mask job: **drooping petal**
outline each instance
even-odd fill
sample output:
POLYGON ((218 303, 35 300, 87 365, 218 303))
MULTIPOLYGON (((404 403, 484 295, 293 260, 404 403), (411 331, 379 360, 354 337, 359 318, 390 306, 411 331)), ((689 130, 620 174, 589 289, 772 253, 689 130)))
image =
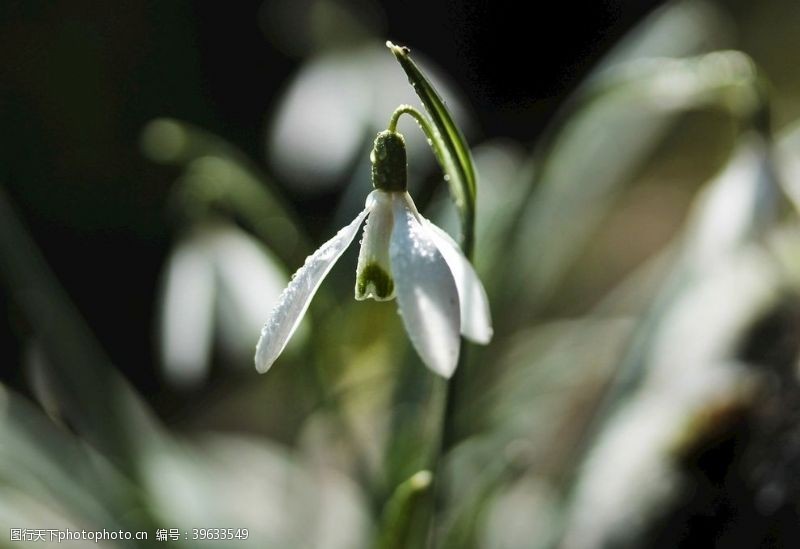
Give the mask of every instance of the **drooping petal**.
POLYGON ((391 272, 389 249, 393 224, 392 201, 392 194, 383 191, 377 190, 371 193, 374 205, 366 222, 358 260, 355 289, 355 299, 360 300, 372 298, 378 301, 392 300, 395 296, 394 281, 391 272))
POLYGON ((493 333, 489 304, 486 292, 478 276, 469 260, 464 256, 456 242, 443 230, 425 218, 421 218, 425 227, 450 268, 458 291, 460 311, 461 333, 467 338, 477 343, 488 344, 491 340, 493 333))
POLYGON ((293 276, 288 285, 281 295, 277 304, 263 328, 256 349, 255 361, 256 369, 262 373, 267 371, 280 354, 299 324, 320 284, 338 259, 351 243, 357 233, 359 228, 370 211, 372 204, 368 201, 367 207, 348 225, 340 230, 337 234, 306 259, 305 263, 293 276))
POLYGON ((397 290, 397 297, 401 316, 412 343, 425 364, 433 371, 444 377, 450 377, 455 369, 458 360, 460 340, 459 336, 460 314, 457 289, 449 267, 433 240, 417 219, 415 210, 407 193, 398 194, 393 199, 394 225, 390 248, 391 264, 397 290))
MULTIPOLYGON (((209 246, 218 283, 217 303, 218 331, 221 346, 230 356, 239 357, 252 354, 252 343, 258 336, 264 322, 288 282, 288 275, 280 262, 269 249, 265 247, 255 238, 231 223, 217 221, 210 236, 209 246)), ((300 333, 292 337, 297 340, 300 333)))
POLYGON ((162 280, 160 320, 160 354, 168 382, 176 386, 188 387, 201 383, 208 373, 211 352, 214 304, 216 291, 213 268, 208 243, 208 230, 199 229, 178 244, 169 257, 162 280))

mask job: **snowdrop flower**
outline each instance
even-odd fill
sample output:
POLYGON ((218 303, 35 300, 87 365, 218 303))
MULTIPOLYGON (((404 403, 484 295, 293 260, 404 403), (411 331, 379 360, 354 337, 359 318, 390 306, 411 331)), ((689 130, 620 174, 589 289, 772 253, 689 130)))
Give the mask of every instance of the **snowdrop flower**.
POLYGON ((474 269, 448 234, 420 215, 406 189, 406 150, 402 134, 387 130, 378 134, 371 154, 373 190, 367 198, 365 207, 356 218, 310 256, 292 278, 262 330, 256 349, 255 364, 259 373, 267 371, 280 354, 300 322, 321 282, 354 239, 361 225, 366 221, 356 272, 355 297, 358 301, 370 298, 380 301, 397 299, 402 320, 416 351, 429 368, 443 377, 450 377, 457 366, 460 344, 459 333, 475 342, 485 344, 491 340, 492 330, 487 295, 474 269))

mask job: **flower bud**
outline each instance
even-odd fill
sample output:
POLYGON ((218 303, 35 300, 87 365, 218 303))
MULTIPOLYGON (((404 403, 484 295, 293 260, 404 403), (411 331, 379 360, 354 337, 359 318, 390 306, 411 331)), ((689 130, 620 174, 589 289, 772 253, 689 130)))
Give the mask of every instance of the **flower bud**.
POLYGON ((386 130, 377 135, 370 157, 372 168, 371 174, 374 188, 388 192, 407 191, 407 167, 406 150, 403 136, 396 132, 386 130))

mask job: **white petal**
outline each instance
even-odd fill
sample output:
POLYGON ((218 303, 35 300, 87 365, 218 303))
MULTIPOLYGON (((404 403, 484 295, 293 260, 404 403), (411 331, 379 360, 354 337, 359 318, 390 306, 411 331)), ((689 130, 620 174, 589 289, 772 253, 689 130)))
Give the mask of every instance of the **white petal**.
POLYGON ((247 356, 252 352, 252 343, 258 336, 264 322, 288 282, 288 275, 277 258, 256 239, 235 225, 223 222, 217 222, 210 237, 210 247, 218 283, 217 312, 219 320, 218 329, 221 346, 234 357, 247 356))
POLYGON ((263 328, 256 349, 255 361, 256 369, 262 373, 267 371, 280 354, 299 324, 320 284, 338 259, 351 243, 372 206, 368 201, 367 207, 347 226, 342 229, 332 238, 306 259, 305 263, 293 276, 287 287, 281 295, 277 304, 263 328))
POLYGON ((215 287, 213 267, 211 262, 206 233, 199 231, 179 243, 170 255, 162 281, 160 321, 160 352, 167 380, 174 385, 189 386, 202 382, 208 372, 211 349, 215 287))
POLYGON ((456 242, 443 230, 425 218, 421 218, 425 227, 450 268, 453 275, 458 292, 461 318, 461 333, 467 338, 477 343, 488 344, 491 340, 493 333, 489 304, 485 290, 478 276, 469 260, 464 256, 456 242))
POLYGON ((458 360, 460 339, 459 334, 460 316, 457 289, 449 267, 432 239, 417 219, 407 193, 395 195, 393 206, 394 214, 394 228, 391 240, 390 255, 400 311, 406 329, 414 347, 426 365, 435 372, 445 377, 450 377, 455 369, 458 360))
POLYGON ((391 193, 375 189, 370 195, 374 205, 365 225, 363 238, 361 243, 356 274, 355 299, 360 300, 372 298, 378 301, 392 300, 395 296, 389 252, 390 241, 393 227, 393 216, 392 209, 393 197, 391 193))
POLYGON ((363 141, 364 131, 363 121, 368 114, 368 106, 371 102, 370 91, 365 86, 364 67, 355 62, 349 54, 331 53, 309 61, 299 73, 282 99, 268 136, 267 154, 284 181, 288 181, 293 186, 310 191, 324 189, 345 178, 356 152, 363 141))

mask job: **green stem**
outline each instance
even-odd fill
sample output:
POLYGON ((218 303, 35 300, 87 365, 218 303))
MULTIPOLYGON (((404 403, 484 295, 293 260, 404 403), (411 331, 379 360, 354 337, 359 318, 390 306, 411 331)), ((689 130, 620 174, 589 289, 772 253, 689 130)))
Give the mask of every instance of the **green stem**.
MULTIPOLYGON (((448 167, 446 161, 446 152, 441 135, 428 118, 412 106, 407 104, 398 106, 393 113, 387 127, 389 131, 395 132, 400 118, 403 114, 409 115, 415 120, 426 137, 437 160, 444 172, 448 175, 448 167)), ((460 210, 462 221, 462 230, 461 247, 464 254, 471 262, 473 258, 474 244, 475 211, 474 200, 468 200, 460 210)), ((468 194, 468 189, 463 189, 464 194, 468 194)), ((449 175, 445 178, 449 181, 449 175)))
MULTIPOLYGON (((408 114, 416 121, 428 140, 437 159, 444 169, 442 160, 444 156, 440 136, 435 128, 425 116, 412 106, 408 105, 401 105, 392 113, 387 129, 395 133, 400 117, 404 114, 408 114)), ((463 368, 465 346, 462 344, 459 362, 454 374, 447 386, 444 393, 444 421, 442 431, 442 445, 440 452, 449 450, 455 442, 454 432, 455 414, 452 396, 455 392, 455 387, 462 376, 461 372, 463 368)), ((475 213, 474 208, 468 208, 467 213, 464 217, 464 225, 462 229, 462 248, 466 258, 472 261, 474 242, 475 213)))
POLYGON ((459 211, 464 231, 462 248, 469 256, 473 248, 474 236, 468 228, 474 225, 476 194, 476 175, 470 151, 463 134, 454 121, 442 98, 425 75, 411 58, 410 49, 387 42, 387 46, 396 58, 407 75, 410 83, 424 106, 429 116, 428 120, 434 128, 427 135, 449 184, 452 197, 459 211))
POLYGON ((446 504, 443 492, 441 479, 446 478, 442 469, 442 459, 460 441, 457 423, 457 410, 458 396, 462 390, 466 361, 465 357, 467 346, 462 338, 457 367, 452 377, 443 384, 441 409, 442 413, 441 426, 439 434, 438 447, 434 453, 432 468, 436 473, 436 479, 434 485, 434 491, 435 505, 433 511, 433 516, 430 524, 431 532, 429 538, 432 549, 439 545, 439 537, 436 527, 441 522, 442 512, 446 504))
MULTIPOLYGON (((443 476, 441 470, 441 458, 449 452, 459 441, 456 417, 458 397, 463 384, 467 347, 462 340, 458 363, 455 371, 450 380, 445 382, 441 392, 441 425, 437 446, 433 452, 431 468, 438 473, 434 477, 434 494, 436 502, 430 524, 431 534, 428 539, 435 548, 437 542, 436 527, 440 520, 441 511, 444 503, 440 480, 443 476)), ((404 114, 408 114, 415 120, 426 137, 438 162, 449 180, 452 169, 449 168, 447 151, 441 135, 435 126, 421 113, 410 105, 401 105, 392 114, 387 129, 392 132, 396 131, 399 118, 404 114)), ((462 202, 454 195, 461 214, 462 224, 462 233, 461 246, 464 254, 471 262, 474 248, 475 216, 474 193, 468 188, 461 189, 464 196, 472 198, 462 202)))
MULTIPOLYGON (((395 132, 400 116, 407 114, 413 117, 420 126, 423 132, 429 139, 433 140, 435 131, 429 120, 421 113, 417 109, 410 105, 405 104, 399 106, 393 113, 390 119, 387 129, 392 132, 395 132)), ((440 151, 435 150, 437 157, 440 156, 440 151)))
POLYGON ((387 129, 392 132, 395 132, 400 117, 404 114, 409 114, 415 120, 426 137, 439 163, 444 168, 443 160, 444 156, 444 152, 442 148, 441 138, 436 129, 426 117, 411 105, 400 105, 393 113, 390 119, 387 129))

